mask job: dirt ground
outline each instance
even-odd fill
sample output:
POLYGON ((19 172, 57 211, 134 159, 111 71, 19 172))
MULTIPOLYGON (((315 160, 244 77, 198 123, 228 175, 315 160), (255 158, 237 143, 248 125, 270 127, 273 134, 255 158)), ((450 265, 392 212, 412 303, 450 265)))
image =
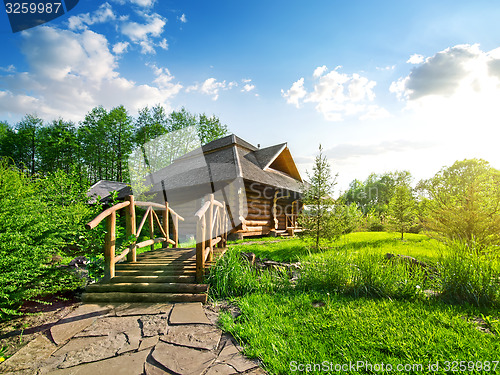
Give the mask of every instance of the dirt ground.
POLYGON ((44 303, 34 302, 28 302, 23 305, 20 311, 23 315, 8 321, 0 323, 0 356, 7 358, 15 353, 21 347, 26 343, 30 341, 38 334, 51 328, 54 324, 73 310, 81 303, 78 294, 72 292, 68 293, 48 296, 40 299, 44 303))

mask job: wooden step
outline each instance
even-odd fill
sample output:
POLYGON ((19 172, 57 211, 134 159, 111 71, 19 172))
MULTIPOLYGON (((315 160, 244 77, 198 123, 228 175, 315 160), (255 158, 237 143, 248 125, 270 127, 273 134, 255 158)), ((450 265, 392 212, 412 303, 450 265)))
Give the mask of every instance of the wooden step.
POLYGON ((149 270, 128 269, 126 270, 118 270, 115 272, 115 276, 173 276, 180 276, 184 275, 191 276, 197 273, 193 270, 184 270, 180 269, 176 270, 163 270, 165 269, 149 270))
POLYGON ((204 284, 180 283, 152 283, 144 282, 140 283, 134 282, 129 283, 99 283, 88 285, 86 290, 90 293, 103 293, 116 292, 139 293, 189 293, 193 294, 200 293, 206 293, 208 290, 208 285, 204 284))
POLYGON ((129 270, 133 269, 142 270, 187 270, 196 269, 196 264, 186 264, 182 263, 178 264, 171 264, 167 265, 160 263, 125 263, 121 264, 117 264, 115 268, 117 270, 129 270))
POLYGON ((133 263, 117 263, 120 264, 131 264, 131 265, 139 263, 157 263, 167 265, 188 264, 196 264, 196 260, 195 259, 183 260, 167 260, 160 258, 153 258, 139 259, 138 257, 137 262, 133 263))
POLYGON ((177 293, 135 293, 121 292, 93 293, 87 292, 83 294, 82 300, 85 302, 106 303, 113 302, 136 302, 151 303, 174 302, 198 302, 207 303, 207 294, 177 293))
POLYGON ((171 276, 140 275, 134 276, 116 276, 110 280, 110 283, 145 283, 143 282, 152 283, 194 283, 196 278, 194 275, 190 276, 182 274, 183 275, 171 276))

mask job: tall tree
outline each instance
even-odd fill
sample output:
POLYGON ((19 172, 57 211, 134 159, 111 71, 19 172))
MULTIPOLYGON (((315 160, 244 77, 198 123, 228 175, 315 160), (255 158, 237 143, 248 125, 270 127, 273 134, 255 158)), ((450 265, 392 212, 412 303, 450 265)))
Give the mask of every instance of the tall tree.
POLYGON ((107 123, 107 127, 110 133, 110 137, 111 155, 108 156, 113 160, 110 176, 117 181, 122 182, 128 182, 128 165, 127 160, 129 155, 135 146, 134 137, 134 128, 132 122, 132 120, 124 106, 119 106, 112 109, 106 117, 107 123))
POLYGON ((417 203, 410 185, 406 183, 401 182, 394 188, 394 193, 389 203, 389 217, 391 222, 401 235, 401 240, 404 240, 404 233, 415 223, 417 203))
POLYGON ((39 132, 43 124, 43 120, 32 114, 28 114, 17 124, 16 151, 15 159, 17 164, 28 170, 31 175, 34 175, 37 170, 38 152, 38 138, 39 132))
POLYGON ((12 158, 12 160, 17 161, 13 159, 15 159, 16 155, 17 135, 12 127, 6 122, 0 122, 0 155, 8 158, 12 158))
POLYGON ((40 157, 39 166, 41 172, 46 173, 53 172, 60 169, 67 173, 78 164, 79 146, 77 139, 77 132, 74 123, 60 119, 54 121, 49 125, 41 129, 39 133, 39 153, 40 157))
POLYGON ((320 249, 320 243, 322 239, 327 239, 331 240, 340 234, 336 229, 333 212, 334 201, 332 197, 333 192, 333 188, 336 183, 336 176, 332 178, 330 167, 326 157, 323 153, 323 150, 320 144, 318 154, 315 159, 312 174, 307 173, 310 184, 304 185, 303 200, 305 207, 301 216, 302 225, 304 226, 309 237, 313 238, 316 249, 320 249))
POLYGON ((222 137, 228 134, 228 130, 227 126, 221 123, 218 117, 214 115, 210 117, 200 113, 197 126, 198 136, 202 145, 209 143, 209 142, 222 137))
POLYGON ((108 148, 108 131, 106 123, 107 117, 107 112, 102 106, 94 108, 88 113, 80 124, 78 131, 78 140, 80 144, 81 155, 81 159, 87 170, 87 174, 89 181, 94 182, 107 178, 106 171, 107 158, 109 153, 108 148))
POLYGON ((432 178, 419 183, 419 187, 428 196, 426 226, 437 233, 444 239, 450 241, 460 241, 464 243, 471 249, 479 253, 494 244, 496 249, 500 243, 500 171, 490 166, 488 162, 481 159, 467 159, 462 161, 457 161, 450 167, 445 167, 432 178))

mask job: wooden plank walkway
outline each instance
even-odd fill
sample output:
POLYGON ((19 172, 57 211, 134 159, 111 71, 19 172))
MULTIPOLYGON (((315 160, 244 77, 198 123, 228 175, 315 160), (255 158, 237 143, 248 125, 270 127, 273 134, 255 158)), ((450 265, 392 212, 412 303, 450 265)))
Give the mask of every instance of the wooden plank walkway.
MULTIPOLYGON (((83 302, 149 302, 153 303, 166 302, 199 302, 206 303, 207 299, 208 285, 196 283, 196 248, 163 248, 150 251, 137 255, 137 262, 127 262, 117 263, 115 276, 106 282, 101 282, 89 285, 83 297, 83 302)), ((223 251, 218 253, 219 257, 223 251)))

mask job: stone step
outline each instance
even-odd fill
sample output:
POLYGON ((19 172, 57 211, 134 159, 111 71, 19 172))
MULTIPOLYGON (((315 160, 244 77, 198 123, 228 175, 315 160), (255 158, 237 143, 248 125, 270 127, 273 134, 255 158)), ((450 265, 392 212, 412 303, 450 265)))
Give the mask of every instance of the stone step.
POLYGON ((143 282, 152 283, 194 283, 196 278, 195 276, 189 276, 182 274, 184 275, 170 276, 141 275, 133 276, 116 276, 110 280, 110 283, 145 283, 143 282))
POLYGON ((87 292, 82 295, 83 302, 105 303, 116 302, 132 302, 153 303, 176 302, 198 302, 207 303, 207 294, 177 293, 140 293, 118 292, 96 293, 87 292))
POLYGON ((176 283, 150 283, 146 282, 138 283, 134 282, 132 283, 99 283, 88 285, 86 289, 88 293, 103 293, 116 292, 139 293, 194 293, 192 294, 205 293, 208 291, 208 284, 176 283))

